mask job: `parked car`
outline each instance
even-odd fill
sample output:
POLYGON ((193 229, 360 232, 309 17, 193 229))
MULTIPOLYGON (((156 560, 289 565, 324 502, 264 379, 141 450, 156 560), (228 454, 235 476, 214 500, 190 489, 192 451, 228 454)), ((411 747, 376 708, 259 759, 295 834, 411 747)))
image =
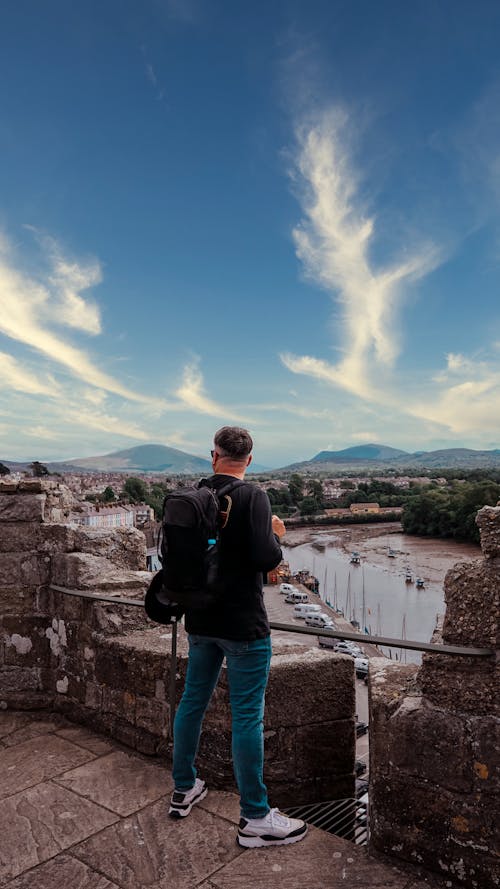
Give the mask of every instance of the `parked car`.
POLYGON ((369 665, 368 659, 360 657, 355 657, 355 667, 356 677, 364 679, 368 675, 368 671, 369 665))
POLYGON ((289 583, 284 583, 281 583, 279 590, 280 594, 286 594, 291 592, 298 591, 296 587, 289 583))
POLYGON ((369 788, 369 783, 367 779, 363 778, 355 778, 355 794, 357 799, 358 799, 368 792, 369 788))
POLYGON ((335 645, 338 640, 334 637, 326 636, 318 636, 318 646, 321 648, 335 650, 335 645))
POLYGON ((362 653, 358 646, 348 641, 342 640, 337 640, 337 644, 335 648, 338 652, 349 654, 353 657, 359 657, 362 653))
POLYGON ((320 613, 322 607, 318 604, 312 604, 307 602, 305 603, 300 603, 296 604, 293 610, 293 616, 297 618, 304 619, 312 614, 316 613, 320 613))
POLYGON ((305 621, 306 625, 314 627, 326 627, 331 629, 335 629, 335 625, 332 619, 325 613, 320 611, 319 613, 307 614, 305 621))
POLYGON ((368 732, 369 727, 367 723, 363 721, 359 721, 357 722, 356 723, 356 737, 360 737, 364 735, 368 732))
POLYGON ((285 602, 289 604, 306 603, 310 600, 307 594, 294 589, 293 591, 287 593, 285 597, 285 602))
POLYGON ((366 763, 361 760, 356 760, 355 763, 355 774, 358 778, 359 777, 365 773, 367 771, 367 767, 366 763))

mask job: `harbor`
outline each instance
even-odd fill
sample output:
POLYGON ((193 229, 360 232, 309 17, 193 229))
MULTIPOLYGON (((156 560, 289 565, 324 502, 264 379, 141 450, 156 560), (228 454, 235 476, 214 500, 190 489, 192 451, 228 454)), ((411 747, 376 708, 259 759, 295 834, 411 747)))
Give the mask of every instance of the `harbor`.
MULTIPOLYGON (((480 555, 479 547, 454 541, 419 538, 403 534, 398 522, 387 526, 373 525, 328 529, 321 527, 288 531, 283 553, 292 575, 305 570, 318 579, 318 596, 327 608, 344 618, 352 629, 374 635, 429 642, 435 627, 437 618, 445 609, 443 586, 446 573, 456 562, 472 560, 480 555)), ((420 653, 383 648, 384 655, 408 662, 421 662, 420 653)))

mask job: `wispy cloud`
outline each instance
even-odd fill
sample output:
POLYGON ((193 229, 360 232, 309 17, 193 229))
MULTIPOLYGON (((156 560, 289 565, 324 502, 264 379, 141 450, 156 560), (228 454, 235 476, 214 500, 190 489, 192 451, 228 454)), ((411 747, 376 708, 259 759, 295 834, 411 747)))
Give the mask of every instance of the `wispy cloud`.
POLYGON ((182 403, 189 408, 201 413, 230 420, 237 422, 249 422, 239 414, 205 395, 203 377, 199 367, 199 361, 195 360, 184 368, 183 376, 181 384, 175 393, 182 403))
POLYGON ((408 413, 439 424, 460 435, 482 435, 486 432, 498 435, 500 428, 500 367, 497 356, 492 354, 479 359, 457 354, 449 354, 446 358, 446 368, 439 374, 434 377, 432 388, 424 387, 422 398, 413 397, 409 400, 406 408, 408 413))
POLYGON ((33 395, 39 395, 54 396, 58 393, 59 389, 55 379, 46 375, 43 377, 38 373, 31 372, 21 365, 11 356, 2 352, 0 355, 0 381, 3 385, 4 389, 9 389, 33 395))
POLYGON ((148 57, 148 52, 145 45, 141 45, 140 49, 144 59, 146 77, 154 91, 157 100, 161 102, 165 95, 165 90, 160 81, 156 70, 153 64, 148 57))
POLYGON ((49 265, 49 271, 45 278, 30 276, 16 266, 16 257, 4 238, 0 243, 0 333, 13 340, 39 352, 56 365, 61 365, 74 377, 92 386, 133 401, 166 404, 159 399, 149 398, 131 389, 103 371, 88 354, 51 329, 63 325, 87 334, 97 334, 101 330, 99 311, 94 301, 85 299, 82 293, 101 280, 101 270, 97 261, 81 264, 64 258, 60 249, 52 239, 41 239, 45 260, 49 265))
POLYGON ((359 176, 354 170, 347 147, 348 118, 345 112, 335 109, 319 114, 315 121, 297 127, 297 152, 293 178, 304 215, 293 233, 297 254, 308 277, 328 291, 338 312, 337 332, 343 356, 335 365, 309 357, 282 356, 283 363, 291 370, 325 379, 363 398, 373 398, 376 393, 373 383, 373 366, 391 367, 399 354, 398 317, 408 284, 426 275, 439 263, 439 252, 434 244, 424 244, 411 254, 405 255, 389 266, 378 268, 372 257, 377 221, 366 214, 359 193, 359 176))

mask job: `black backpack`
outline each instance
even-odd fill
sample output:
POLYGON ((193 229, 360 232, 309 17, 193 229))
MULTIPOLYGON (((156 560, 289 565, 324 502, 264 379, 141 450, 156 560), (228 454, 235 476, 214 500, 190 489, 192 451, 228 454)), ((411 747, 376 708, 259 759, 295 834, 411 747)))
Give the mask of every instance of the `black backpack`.
POLYGON ((216 603, 222 592, 222 585, 219 576, 219 550, 220 530, 227 524, 232 504, 230 492, 245 483, 236 479, 221 487, 217 492, 202 480, 197 488, 181 488, 167 495, 164 500, 160 547, 160 555, 164 595, 183 610, 208 608, 216 603))

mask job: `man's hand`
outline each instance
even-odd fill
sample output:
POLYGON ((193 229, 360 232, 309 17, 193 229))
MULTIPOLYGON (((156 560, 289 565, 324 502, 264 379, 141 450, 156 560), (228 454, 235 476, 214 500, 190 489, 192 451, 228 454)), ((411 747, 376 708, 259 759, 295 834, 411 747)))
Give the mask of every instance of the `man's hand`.
POLYGON ((277 515, 272 515, 272 530, 277 536, 281 538, 285 535, 286 531, 285 525, 281 519, 277 515))

